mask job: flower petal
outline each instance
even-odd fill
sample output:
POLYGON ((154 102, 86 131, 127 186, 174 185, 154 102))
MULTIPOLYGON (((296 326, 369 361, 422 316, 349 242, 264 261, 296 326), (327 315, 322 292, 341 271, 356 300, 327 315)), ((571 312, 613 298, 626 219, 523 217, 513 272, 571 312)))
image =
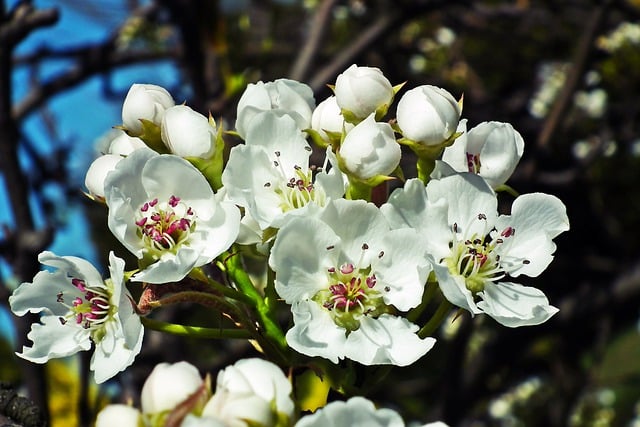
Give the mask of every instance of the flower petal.
POLYGON ((31 330, 27 336, 34 344, 30 347, 23 346, 22 353, 15 353, 20 357, 35 363, 44 363, 53 358, 65 357, 76 353, 82 350, 87 350, 91 349, 90 331, 73 325, 62 325, 57 316, 41 316, 41 324, 37 323, 32 324, 31 330))
POLYGON ((428 352, 434 346, 436 339, 429 337, 421 340, 417 335, 418 326, 401 317, 384 314, 376 319, 365 316, 360 320, 360 328, 350 333, 345 344, 345 356, 364 365, 391 364, 398 366, 406 366, 411 364, 428 352))
POLYGON ((477 304, 480 309, 500 323, 508 327, 514 327, 534 325, 540 324, 548 320, 552 316, 559 311, 556 307, 550 305, 546 296, 538 289, 508 282, 502 282, 498 284, 487 283, 483 292, 478 294, 484 299, 477 304))
POLYGON ((310 356, 319 356, 330 360, 334 363, 338 363, 338 360, 344 358, 345 352, 345 329, 336 325, 326 310, 313 301, 302 301, 294 302, 291 308, 293 316, 294 325, 286 334, 287 343, 295 350, 303 354, 310 356))

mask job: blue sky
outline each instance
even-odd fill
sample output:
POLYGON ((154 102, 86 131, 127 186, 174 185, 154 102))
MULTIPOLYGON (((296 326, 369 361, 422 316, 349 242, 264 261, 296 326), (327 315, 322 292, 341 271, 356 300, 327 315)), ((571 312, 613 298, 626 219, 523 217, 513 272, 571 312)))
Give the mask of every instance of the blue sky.
MULTIPOLYGON (((53 98, 47 107, 55 119, 57 136, 70 149, 70 160, 67 166, 73 184, 82 190, 86 169, 96 153, 94 147, 95 141, 113 126, 120 124, 121 100, 105 99, 103 92, 104 79, 109 78, 109 85, 124 93, 133 82, 152 83, 173 87, 178 79, 178 72, 171 63, 155 63, 151 65, 126 67, 107 76, 97 76, 53 98)), ((56 49, 70 48, 99 42, 113 32, 123 21, 126 16, 126 0, 91 1, 83 0, 67 0, 63 1, 33 1, 36 8, 57 7, 61 13, 57 25, 37 30, 18 46, 15 54, 23 55, 45 47, 56 49)), ((96 257, 95 250, 88 239, 89 230, 81 206, 64 205, 63 214, 64 224, 58 230, 52 244, 48 249, 59 255, 78 255, 95 262, 96 257)), ((41 116, 37 113, 29 116, 23 124, 22 131, 38 152, 46 157, 57 148, 47 132, 41 116)), ((68 70, 72 63, 65 60, 53 60, 43 63, 39 70, 39 78, 44 81, 68 70)), ((13 74, 14 101, 19 101, 29 91, 29 79, 28 70, 18 67, 13 74)), ((0 334, 9 335, 11 323, 6 313, 0 312, 0 334)), ((46 189, 50 197, 58 203, 65 203, 59 188, 52 186, 46 189)), ((7 209, 0 209, 0 224, 10 224, 14 223, 7 209)), ((8 206, 3 180, 0 175, 0 206, 8 206)), ((34 202, 37 226, 43 226, 43 219, 34 202)), ((33 168, 22 155, 21 160, 25 171, 33 168)), ((6 277, 6 266, 0 266, 1 273, 6 277)), ((8 1, 8 9, 12 7, 15 1, 8 1)), ((97 266, 101 271, 106 271, 106 266, 97 266)))

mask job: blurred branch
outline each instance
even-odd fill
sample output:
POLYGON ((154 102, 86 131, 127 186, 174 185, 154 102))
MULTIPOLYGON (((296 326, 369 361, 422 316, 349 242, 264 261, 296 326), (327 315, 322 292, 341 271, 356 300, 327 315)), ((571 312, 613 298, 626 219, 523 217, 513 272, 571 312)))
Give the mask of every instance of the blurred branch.
POLYGON ((323 38, 326 32, 328 26, 328 22, 331 16, 331 12, 336 0, 324 0, 318 7, 316 11, 309 31, 309 35, 305 44, 291 69, 289 78, 296 80, 303 81, 323 38))
POLYGON ((539 149, 543 149, 547 146, 550 140, 556 132, 561 120, 565 117, 576 90, 580 83, 581 78, 584 74, 588 63, 588 59, 593 48, 593 43, 606 16, 609 8, 614 0, 603 0, 592 12, 585 26, 573 57, 572 64, 565 83, 559 95, 553 105, 545 121, 536 143, 539 149))

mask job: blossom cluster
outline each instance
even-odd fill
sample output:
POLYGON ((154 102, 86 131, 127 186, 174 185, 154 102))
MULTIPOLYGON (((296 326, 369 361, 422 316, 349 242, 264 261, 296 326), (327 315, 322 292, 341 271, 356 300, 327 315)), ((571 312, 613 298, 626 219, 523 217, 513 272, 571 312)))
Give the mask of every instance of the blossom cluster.
MULTIPOLYGON (((58 271, 38 273, 32 283, 23 283, 9 300, 15 315, 42 311, 41 323, 32 325, 32 346, 18 355, 38 364, 96 346, 91 367, 98 383, 129 367, 141 348, 144 327, 173 333, 179 325, 154 320, 149 313, 167 304, 192 302, 216 309, 232 320, 233 328, 191 328, 192 335, 217 338, 238 337, 250 338, 265 357, 281 365, 327 373, 335 390, 345 389, 331 370, 346 359, 365 365, 410 366, 437 344, 432 335, 450 310, 465 310, 472 316, 484 313, 508 328, 541 324, 558 312, 540 289, 516 283, 519 276, 537 277, 552 262, 556 236, 570 228, 565 206, 556 196, 540 193, 519 195, 506 184, 524 153, 524 139, 508 122, 484 122, 470 128, 462 115, 462 101, 440 87, 425 85, 405 90, 393 111, 392 106, 403 85, 393 86, 378 68, 353 65, 336 77, 332 96, 316 104, 312 90, 303 83, 285 79, 249 84, 238 103, 235 130, 227 131, 213 119, 175 102, 166 89, 150 84, 134 84, 124 100, 118 133, 88 169, 85 183, 90 197, 108 207, 108 228, 139 262, 125 273, 123 261, 111 254, 111 279, 103 281, 96 269, 82 259, 43 252, 40 261, 58 271), (136 303, 126 288, 125 278, 140 289, 141 298, 136 303), (402 168, 414 161, 418 177, 406 179, 402 168), (249 263, 261 264, 265 273, 261 278, 245 269, 249 263), (320 166, 312 163, 314 148, 325 159, 320 166), (498 211, 499 202, 512 202, 508 211, 498 211), (290 322, 281 325, 283 311, 290 322), (391 183, 397 188, 387 196, 391 183)), ((213 396, 197 375, 183 374, 195 379, 180 396, 199 395, 192 403, 198 416, 217 419, 206 425, 288 425, 280 415, 292 420, 293 403, 278 400, 290 392, 289 379, 269 377, 270 396, 255 390, 239 399, 259 400, 264 412, 253 421, 233 422, 236 400, 223 375, 213 396), (279 411, 273 414, 273 398, 279 411)), ((320 425, 345 407, 366 407, 372 403, 356 399, 300 420, 300 426, 320 425)), ((181 399, 157 408, 143 391, 143 413, 128 407, 132 419, 167 415, 181 399)), ((274 369, 255 359, 248 369, 266 374, 274 369)), ((183 425, 204 425, 190 414, 183 425)), ((378 425, 400 425, 393 420, 378 425)))

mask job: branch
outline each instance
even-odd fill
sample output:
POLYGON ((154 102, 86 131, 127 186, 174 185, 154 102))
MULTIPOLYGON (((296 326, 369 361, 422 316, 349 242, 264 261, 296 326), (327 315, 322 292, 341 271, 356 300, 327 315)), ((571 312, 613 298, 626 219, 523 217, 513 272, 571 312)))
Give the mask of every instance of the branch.
POLYGON ((290 71, 290 78, 294 80, 303 80, 312 61, 316 53, 328 26, 327 22, 331 16, 331 12, 336 0, 324 0, 317 9, 309 32, 309 36, 305 44, 290 71))

